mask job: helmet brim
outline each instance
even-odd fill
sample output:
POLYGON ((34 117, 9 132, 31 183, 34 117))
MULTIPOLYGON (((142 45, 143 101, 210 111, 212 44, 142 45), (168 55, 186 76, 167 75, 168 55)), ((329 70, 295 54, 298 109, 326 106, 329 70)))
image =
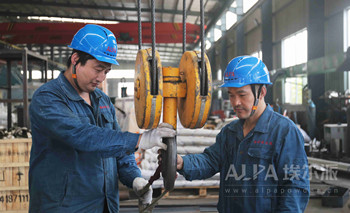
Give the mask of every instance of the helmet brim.
POLYGON ((104 62, 113 64, 118 66, 119 64, 116 59, 112 59, 107 57, 101 56, 96 55, 96 54, 94 55, 85 51, 86 50, 82 50, 78 47, 75 47, 71 45, 68 45, 68 47, 73 49, 81 51, 89 54, 93 56, 96 60, 104 62))
POLYGON ((100 61, 113 64, 115 65, 119 65, 119 63, 114 59, 109 58, 101 56, 93 56, 99 61, 100 61))
POLYGON ((228 82, 223 84, 219 87, 221 88, 230 87, 239 88, 247 85, 258 84, 270 85, 273 83, 269 82, 271 83, 261 83, 255 82, 243 84, 244 83, 232 83, 228 82))

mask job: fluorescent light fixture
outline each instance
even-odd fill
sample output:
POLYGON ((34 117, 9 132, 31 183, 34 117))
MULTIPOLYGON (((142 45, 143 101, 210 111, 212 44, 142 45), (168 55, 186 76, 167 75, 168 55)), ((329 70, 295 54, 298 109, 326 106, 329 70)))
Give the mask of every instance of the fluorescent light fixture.
POLYGON ((28 20, 33 20, 48 21, 65 22, 82 23, 100 24, 115 24, 119 23, 118 21, 114 21, 96 20, 84 19, 70 18, 56 17, 38 16, 27 16, 28 20))

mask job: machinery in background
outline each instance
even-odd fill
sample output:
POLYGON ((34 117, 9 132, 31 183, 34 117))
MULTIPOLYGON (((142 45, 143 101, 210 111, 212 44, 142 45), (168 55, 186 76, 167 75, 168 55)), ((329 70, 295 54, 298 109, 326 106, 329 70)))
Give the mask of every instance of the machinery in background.
POLYGON ((347 123, 340 123, 338 124, 325 124, 324 127, 324 140, 328 146, 329 147, 329 151, 332 157, 341 158, 339 157, 345 156, 349 153, 348 150, 350 148, 348 143, 347 142, 347 123))
POLYGON ((323 120, 321 121, 322 127, 321 131, 322 133, 320 140, 317 145, 315 140, 310 143, 310 156, 317 157, 324 159, 334 160, 344 162, 350 163, 350 128, 348 124, 350 121, 350 106, 349 104, 350 96, 346 93, 343 94, 338 92, 332 91, 326 91, 322 97, 328 105, 326 115, 328 116, 323 120))

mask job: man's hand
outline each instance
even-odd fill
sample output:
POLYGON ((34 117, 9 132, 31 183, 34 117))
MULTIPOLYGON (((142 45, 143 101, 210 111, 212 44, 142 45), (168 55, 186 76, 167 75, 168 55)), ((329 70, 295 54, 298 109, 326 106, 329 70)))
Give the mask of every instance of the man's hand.
POLYGON ((146 193, 142 194, 144 195, 140 194, 142 190, 147 184, 148 183, 144 178, 138 177, 134 179, 133 184, 133 189, 138 197, 140 198, 140 200, 144 205, 149 204, 152 202, 152 193, 153 191, 151 186, 149 186, 149 190, 146 193))
MULTIPOLYGON (((179 155, 177 153, 177 170, 181 170, 183 167, 183 158, 179 155)), ((158 164, 161 164, 162 162, 162 154, 161 150, 158 150, 158 154, 159 154, 157 158, 158 158, 158 164)))
POLYGON ((177 153, 177 170, 181 170, 183 167, 183 158, 179 155, 177 153))
POLYGON ((161 123, 156 129, 152 129, 147 131, 142 134, 139 145, 139 148, 144 149, 149 149, 158 146, 166 150, 167 148, 166 144, 162 143, 162 138, 170 137, 169 138, 176 136, 176 132, 170 124, 166 123, 161 123))

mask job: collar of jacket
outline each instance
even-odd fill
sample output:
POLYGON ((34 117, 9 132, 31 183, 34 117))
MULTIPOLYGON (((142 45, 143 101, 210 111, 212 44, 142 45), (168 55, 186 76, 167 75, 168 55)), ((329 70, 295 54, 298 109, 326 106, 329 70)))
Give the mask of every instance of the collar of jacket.
MULTIPOLYGON (((267 133, 269 128, 269 127, 273 112, 273 110, 270 105, 268 105, 268 103, 266 108, 260 117, 254 129, 254 133, 255 132, 267 133)), ((244 120, 239 119, 239 121, 237 122, 232 122, 230 123, 228 128, 233 131, 236 132, 242 131, 243 127, 244 120)))
MULTIPOLYGON (((64 75, 64 71, 62 71, 59 76, 58 79, 58 83, 59 81, 60 86, 68 98, 74 101, 79 101, 83 100, 78 93, 66 78, 64 75)), ((98 97, 99 99, 102 95, 98 93, 97 94, 96 91, 92 92, 94 97, 98 99, 98 97)))

